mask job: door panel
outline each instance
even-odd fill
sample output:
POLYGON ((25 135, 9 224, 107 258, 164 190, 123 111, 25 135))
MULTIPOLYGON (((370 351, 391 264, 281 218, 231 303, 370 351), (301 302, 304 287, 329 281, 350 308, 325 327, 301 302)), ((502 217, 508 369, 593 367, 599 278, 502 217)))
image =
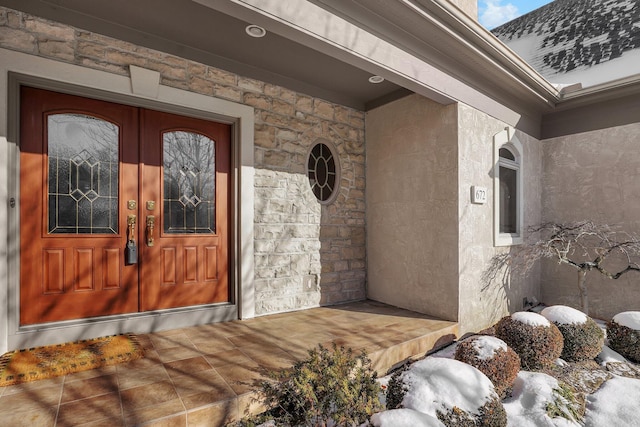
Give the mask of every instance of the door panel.
POLYGON ((228 227, 230 152, 230 126, 217 123, 144 109, 141 114, 142 203, 145 207, 144 222, 149 215, 154 217, 154 237, 152 245, 147 244, 149 230, 141 247, 142 270, 141 293, 142 310, 150 310, 231 301, 228 277, 228 227), (154 208, 149 211, 147 202, 153 202, 154 208))
POLYGON ((228 273, 230 139, 231 129, 228 125, 32 88, 22 87, 21 92, 20 192, 20 323, 24 325, 230 301, 228 273), (138 245, 138 263, 125 264, 125 246, 132 237, 138 245), (134 215, 137 219, 133 234, 129 237, 128 218, 134 215))
POLYGON ((21 249, 21 285, 20 289, 21 325, 132 312, 138 310, 137 265, 124 267, 121 254, 126 242, 126 208, 122 200, 137 199, 138 153, 137 149, 138 113, 135 108, 37 89, 22 87, 21 92, 20 195, 21 249))

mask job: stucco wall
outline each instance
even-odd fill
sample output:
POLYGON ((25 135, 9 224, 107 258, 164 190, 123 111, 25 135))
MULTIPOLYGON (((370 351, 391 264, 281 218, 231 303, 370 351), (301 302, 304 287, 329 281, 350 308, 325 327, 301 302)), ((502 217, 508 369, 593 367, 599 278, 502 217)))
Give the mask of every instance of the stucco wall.
MULTIPOLYGON (((565 222, 586 220, 619 226, 626 231, 640 235, 640 158, 637 154, 639 147, 640 123, 550 139, 543 142, 544 159, 543 202, 543 221, 565 222)), ((605 279, 594 271, 587 275, 591 316, 608 319, 619 312, 638 309, 640 302, 640 273, 631 272, 617 280, 605 279)), ((549 304, 564 304, 579 307, 580 303, 577 291, 577 275, 574 269, 549 262, 543 264, 542 277, 542 299, 549 304)))
MULTIPOLYGON (((361 299, 365 297, 364 154, 364 113, 273 85, 251 79, 178 57, 0 7, 0 47, 62 62, 124 76, 129 75, 129 64, 160 72, 162 85, 250 106, 255 109, 255 311, 258 315, 361 299), (306 155, 317 138, 325 138, 336 146, 342 171, 339 196, 331 206, 321 207, 311 192, 305 170, 306 155)), ((7 170, 4 163, 0 171, 7 170)))
POLYGON ((367 160, 367 218, 368 296, 373 299, 449 320, 456 320, 458 315, 458 253, 457 176, 458 172, 457 125, 457 109, 455 105, 444 106, 417 95, 412 95, 367 112, 366 119, 367 160))
POLYGON ((449 0, 449 2, 455 5, 465 12, 469 16, 475 20, 479 19, 478 18, 478 0, 449 0))
MULTIPOLYGON (((488 281, 482 276, 489 266, 491 258, 498 253, 508 251, 509 247, 494 247, 494 228, 493 171, 494 159, 493 136, 505 129, 506 124, 464 104, 459 104, 458 110, 459 180, 459 284, 460 288, 459 317, 461 334, 478 331, 492 325, 504 315, 521 310, 524 297, 540 298, 539 281, 539 269, 534 269, 527 277, 498 275, 494 280, 488 281), (487 187, 489 196, 486 204, 471 204, 471 186, 487 187)), ((524 229, 540 222, 542 151, 541 142, 517 130, 514 135, 520 142, 524 151, 522 163, 524 204, 524 229)))
MULTIPOLYGON (((540 298, 539 269, 535 268, 527 277, 498 275, 493 281, 486 280, 484 275, 494 255, 509 250, 509 247, 494 247, 493 167, 494 163, 493 137, 505 129, 506 124, 464 104, 443 106, 415 94, 368 112, 366 118, 367 158, 367 222, 368 296, 373 299, 443 318, 459 321, 461 334, 478 331, 492 325, 504 315, 522 309, 523 297, 540 298), (471 186, 486 187, 489 196, 486 204, 471 204, 471 186)), ((524 207, 525 228, 540 222, 542 157, 542 147, 539 141, 517 130, 515 134, 523 147, 524 207)))

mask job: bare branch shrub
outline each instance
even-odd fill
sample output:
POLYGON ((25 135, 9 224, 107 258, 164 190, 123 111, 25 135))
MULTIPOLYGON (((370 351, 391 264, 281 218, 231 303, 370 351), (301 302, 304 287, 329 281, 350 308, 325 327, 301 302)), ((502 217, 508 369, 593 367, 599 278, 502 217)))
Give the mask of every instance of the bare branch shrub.
POLYGON ((640 271, 640 239, 634 235, 607 224, 597 224, 591 221, 568 223, 546 223, 528 228, 528 239, 521 245, 510 247, 510 251, 498 254, 493 257, 488 268, 483 272, 483 280, 489 282, 511 273, 525 275, 542 259, 551 259, 575 269, 578 274, 577 284, 581 301, 582 311, 588 314, 588 291, 586 283, 587 272, 596 271, 610 279, 617 279, 631 271, 640 271))

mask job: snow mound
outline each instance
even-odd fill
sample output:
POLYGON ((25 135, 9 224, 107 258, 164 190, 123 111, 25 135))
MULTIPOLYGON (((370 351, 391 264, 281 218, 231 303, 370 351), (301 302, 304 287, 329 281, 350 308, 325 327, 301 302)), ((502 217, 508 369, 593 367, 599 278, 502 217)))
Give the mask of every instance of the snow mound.
POLYGON ((402 407, 412 409, 436 417, 438 410, 444 412, 456 407, 471 414, 478 415, 481 407, 492 400, 498 398, 493 385, 487 376, 477 369, 465 363, 453 359, 441 358, 427 358, 413 364, 410 369, 403 374, 403 382, 408 386, 408 390, 402 402, 402 407))
POLYGON ((609 347, 605 345, 600 354, 596 357, 603 367, 608 363, 627 363, 627 359, 614 350, 609 347))
POLYGON ((513 387, 512 397, 503 401, 503 405, 507 414, 508 426, 528 427, 549 426, 578 427, 579 424, 568 420, 564 418, 551 418, 547 415, 546 410, 547 405, 554 401, 553 390, 558 387, 558 381, 554 378, 546 374, 524 371, 520 371, 513 387))
POLYGON ((614 377, 606 382, 599 390, 588 396, 587 409, 585 416, 585 427, 598 427, 605 426, 628 427, 636 427, 640 425, 640 412, 638 412, 638 403, 640 400, 640 380, 621 377, 614 377))
POLYGON ((519 322, 531 326, 537 326, 550 327, 550 322, 546 318, 539 314, 531 312, 516 312, 511 315, 511 320, 519 322))
POLYGON ((414 410, 413 409, 401 408, 378 413, 374 414, 371 418, 371 422, 374 427, 444 427, 445 425, 441 421, 434 417, 414 410))
POLYGON ((613 321, 622 326, 624 326, 634 330, 640 330, 640 311, 628 311, 626 312, 620 313, 613 317, 613 321))
POLYGON ((559 324, 566 325, 587 323, 588 318, 585 314, 571 307, 560 305, 553 306, 547 307, 541 312, 541 315, 550 321, 559 324))
POLYGON ((479 336, 474 339, 473 344, 474 349, 477 351, 477 358, 481 360, 489 360, 493 358, 497 350, 501 349, 506 352, 508 347, 506 343, 502 340, 498 338, 491 336, 479 336))

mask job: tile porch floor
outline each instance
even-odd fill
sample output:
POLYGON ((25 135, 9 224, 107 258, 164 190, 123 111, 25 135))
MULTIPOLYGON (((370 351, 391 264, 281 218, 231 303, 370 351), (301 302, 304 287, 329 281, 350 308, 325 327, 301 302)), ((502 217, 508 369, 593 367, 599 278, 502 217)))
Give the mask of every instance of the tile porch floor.
POLYGON ((379 374, 385 374, 390 367, 410 357, 421 356, 439 344, 451 341, 458 333, 456 323, 434 319, 412 312, 370 301, 318 308, 239 321, 172 330, 138 336, 145 349, 145 358, 125 364, 9 387, 0 387, 0 426, 54 427, 73 426, 220 426, 241 418, 255 406, 252 382, 260 377, 260 368, 274 369, 287 366, 307 356, 307 350, 321 344, 328 345, 332 342, 358 350, 365 349, 379 374))

